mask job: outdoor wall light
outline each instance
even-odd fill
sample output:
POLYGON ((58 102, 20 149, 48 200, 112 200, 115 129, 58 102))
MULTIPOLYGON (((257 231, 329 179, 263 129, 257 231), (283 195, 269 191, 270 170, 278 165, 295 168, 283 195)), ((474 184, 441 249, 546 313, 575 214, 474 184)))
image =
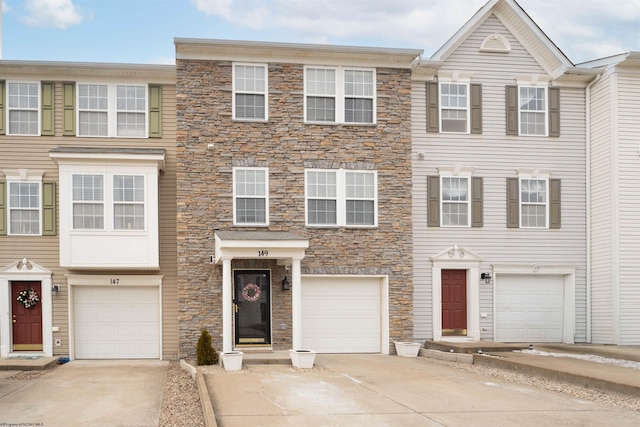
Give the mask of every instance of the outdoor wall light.
POLYGON ((289 290, 290 288, 290 284, 289 280, 288 280, 286 275, 285 275, 281 283, 282 283, 282 289, 285 290, 289 290))
POLYGON ((52 296, 56 296, 58 294, 59 290, 59 286, 60 285, 54 284, 51 289, 51 292, 52 296))
POLYGON ((486 284, 490 284, 491 282, 492 277, 490 273, 481 273, 481 275, 480 277, 486 284))

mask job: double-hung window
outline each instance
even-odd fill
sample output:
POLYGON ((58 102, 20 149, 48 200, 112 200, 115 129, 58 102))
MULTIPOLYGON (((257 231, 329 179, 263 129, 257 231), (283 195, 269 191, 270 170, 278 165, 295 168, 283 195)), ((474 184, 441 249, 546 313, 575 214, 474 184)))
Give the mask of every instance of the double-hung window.
POLYGON ((468 97, 469 88, 468 84, 440 83, 440 102, 441 132, 467 133, 469 120, 469 95, 468 97))
POLYGON ((247 120, 266 121, 268 118, 268 104, 267 100, 268 92, 268 67, 264 64, 236 64, 233 64, 233 119, 242 120, 247 120))
POLYGON ((375 171, 327 170, 309 169, 305 171, 306 205, 306 225, 311 226, 377 226, 377 175, 375 171))
POLYGON ((74 230, 89 229, 103 230, 105 226, 104 220, 105 214, 104 201, 104 175, 85 174, 87 175, 72 175, 72 182, 73 225, 74 230))
POLYGON ((520 135, 547 135, 547 116, 546 87, 535 87, 519 86, 519 103, 520 135))
POLYGON ((8 112, 8 134, 13 135, 39 135, 40 129, 40 84, 28 82, 8 82, 7 98, 8 112))
POLYGON ((148 89, 146 85, 122 84, 78 83, 77 87, 78 123, 78 136, 105 137, 120 137, 143 138, 147 136, 147 99, 148 89))
POLYGON ((14 235, 41 235, 41 181, 8 181, 8 197, 9 229, 9 234, 14 235))
POLYGON ((247 225, 264 226, 268 225, 269 212, 268 209, 268 196, 269 192, 268 183, 268 168, 253 168, 237 167, 233 169, 233 199, 234 221, 234 225, 247 225))
POLYGON ((114 223, 114 230, 143 230, 145 227, 145 215, 144 211, 145 195, 144 176, 136 175, 113 175, 113 182, 114 223))
POLYGON ((356 69, 339 67, 333 68, 307 66, 305 70, 305 122, 372 124, 376 122, 376 74, 374 69, 356 69))
POLYGON ((470 227, 470 178, 457 176, 441 176, 441 201, 442 205, 441 210, 442 212, 441 219, 443 227, 470 227))
POLYGON ((561 180, 556 178, 550 178, 548 173, 540 173, 536 171, 525 170, 520 172, 518 178, 507 178, 507 228, 538 228, 559 229, 561 225, 561 180))

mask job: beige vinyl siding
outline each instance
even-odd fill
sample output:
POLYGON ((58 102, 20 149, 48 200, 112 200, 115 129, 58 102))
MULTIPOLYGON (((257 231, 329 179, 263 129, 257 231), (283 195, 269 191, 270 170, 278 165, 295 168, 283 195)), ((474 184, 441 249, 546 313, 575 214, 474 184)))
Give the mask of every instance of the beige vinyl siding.
MULTIPOLYGON (((160 271, 91 271, 86 274, 154 274, 163 275, 162 288, 163 319, 162 358, 177 358, 178 354, 176 241, 176 179, 175 84, 163 84, 163 137, 151 139, 85 138, 63 136, 62 119, 63 115, 62 94, 62 82, 82 80, 82 77, 75 76, 73 66, 63 79, 56 73, 56 80, 47 75, 36 76, 37 68, 30 68, 30 79, 48 81, 54 80, 55 108, 54 116, 55 120, 54 135, 45 137, 0 136, 0 171, 11 169, 25 169, 40 170, 44 172, 43 181, 52 181, 58 183, 58 166, 49 156, 49 150, 58 147, 111 147, 162 148, 166 150, 166 171, 159 175, 160 271)), ((59 332, 53 332, 53 340, 61 339, 62 345, 53 347, 54 355, 69 355, 69 325, 68 288, 65 275, 72 272, 59 266, 59 239, 57 235, 36 237, 24 236, 0 236, 0 269, 24 257, 52 271, 52 283, 60 285, 60 293, 53 298, 53 327, 59 327, 59 332)), ((59 185, 56 185, 56 205, 59 209, 59 185)), ((113 76, 103 79, 113 81, 113 76)), ((0 173, 0 181, 5 179, 0 173)), ((123 77, 122 81, 130 81, 123 77)), ((56 214, 57 225, 59 220, 56 214)))
MULTIPOLYGON (((425 82, 415 81, 413 85, 412 136, 413 142, 414 288, 415 307, 414 337, 418 340, 432 338, 431 283, 431 257, 456 244, 474 252, 483 258, 480 268, 481 273, 491 271, 492 264, 507 263, 568 265, 576 268, 576 342, 584 342, 586 338, 586 304, 585 137, 585 90, 580 88, 561 87, 561 136, 557 138, 514 136, 505 136, 505 84, 515 84, 516 74, 544 74, 543 70, 495 16, 491 16, 443 64, 441 71, 472 71, 471 83, 481 83, 483 92, 483 134, 475 135, 426 133, 425 82), (484 223, 482 228, 427 228, 427 176, 438 174, 438 168, 455 166, 473 167, 472 176, 483 177, 484 193, 484 223), (517 170, 526 168, 550 169, 552 178, 562 179, 562 225, 560 229, 508 229, 506 218, 506 177, 517 177, 517 170), (479 53, 478 48, 485 37, 498 32, 508 39, 512 47, 511 54, 479 53), (424 153, 424 159, 419 159, 418 153, 424 153)), ((493 339, 493 285, 481 283, 480 288, 480 311, 489 317, 480 319, 481 339, 493 339)))
POLYGON ((616 248, 617 222, 615 216, 615 191, 616 185, 613 172, 613 154, 616 150, 613 145, 612 110, 611 92, 612 88, 612 74, 604 76, 591 90, 591 156, 590 160, 591 178, 591 264, 592 343, 611 344, 616 342, 614 292, 616 280, 617 262, 616 248))
POLYGON ((619 135, 618 162, 618 193, 619 199, 618 220, 619 231, 618 256, 619 262, 618 266, 619 276, 618 301, 619 345, 640 344, 640 316, 638 316, 638 305, 640 301, 640 266, 637 261, 638 245, 640 237, 640 163, 638 137, 640 133, 640 111, 638 107, 640 96, 640 75, 627 73, 621 68, 618 78, 618 127, 619 135))

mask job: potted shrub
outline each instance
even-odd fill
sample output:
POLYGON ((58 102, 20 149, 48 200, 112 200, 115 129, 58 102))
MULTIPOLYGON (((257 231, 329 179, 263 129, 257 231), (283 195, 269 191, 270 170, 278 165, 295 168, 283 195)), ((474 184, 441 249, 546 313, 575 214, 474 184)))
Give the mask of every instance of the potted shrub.
POLYGON ((311 369, 314 365, 316 353, 314 350, 300 349, 296 350, 292 349, 289 352, 292 363, 294 367, 302 369, 311 369))

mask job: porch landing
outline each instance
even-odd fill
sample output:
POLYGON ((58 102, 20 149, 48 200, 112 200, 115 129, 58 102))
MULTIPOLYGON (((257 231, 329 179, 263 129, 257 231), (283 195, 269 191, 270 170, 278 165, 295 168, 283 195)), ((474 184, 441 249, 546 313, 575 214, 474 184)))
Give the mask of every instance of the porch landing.
POLYGON ((43 370, 58 363, 59 356, 48 357, 44 356, 35 357, 33 356, 14 356, 16 357, 0 358, 0 370, 43 370))
POLYGON ((445 352, 471 354, 493 352, 510 352, 515 350, 519 350, 532 348, 532 345, 520 343, 511 344, 489 341, 473 341, 450 339, 438 341, 424 341, 424 348, 434 350, 445 352))

